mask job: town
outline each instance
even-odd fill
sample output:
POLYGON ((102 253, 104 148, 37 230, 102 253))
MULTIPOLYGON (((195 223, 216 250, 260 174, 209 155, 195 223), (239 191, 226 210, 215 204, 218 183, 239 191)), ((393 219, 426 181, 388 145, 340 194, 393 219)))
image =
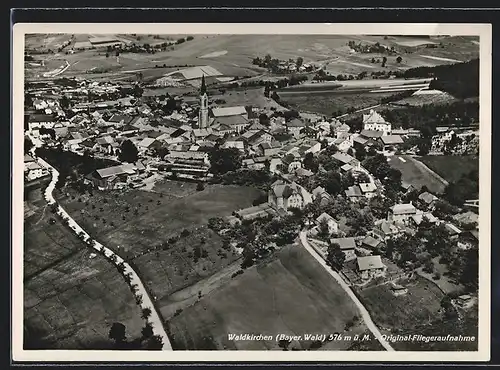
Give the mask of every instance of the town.
POLYGON ((190 61, 179 58, 175 65, 161 57, 213 41, 196 35, 179 38, 147 35, 79 38, 83 35, 65 35, 65 40, 51 50, 26 46, 26 61, 24 141, 25 239, 25 315, 33 341, 30 348, 211 349, 354 350, 475 350, 477 343, 386 342, 387 335, 477 335, 479 164, 478 53, 465 60, 451 60, 437 55, 461 41, 474 51, 480 46, 469 40, 372 37, 361 43, 346 38, 331 57, 314 59, 298 53, 293 59, 256 52, 241 75, 220 62, 231 55, 231 50, 213 51, 190 61), (252 333, 293 339, 249 342, 228 340, 227 334, 252 333), (304 340, 304 333, 334 334, 349 338, 370 335, 371 341, 304 340), (161 60, 150 67, 121 72, 122 64, 145 57, 161 60), (430 65, 409 65, 414 55, 430 65), (270 324, 280 316, 283 324, 270 324), (343 71, 338 62, 350 65, 343 71))

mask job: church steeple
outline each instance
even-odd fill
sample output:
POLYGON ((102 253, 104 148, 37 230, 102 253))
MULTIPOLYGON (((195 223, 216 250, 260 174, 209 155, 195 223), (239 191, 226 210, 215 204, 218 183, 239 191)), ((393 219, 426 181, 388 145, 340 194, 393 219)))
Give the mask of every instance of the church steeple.
POLYGON ((202 77, 200 92, 200 107, 198 120, 198 124, 199 128, 207 128, 208 126, 208 97, 206 92, 206 88, 204 76, 203 74, 202 77))
POLYGON ((202 77, 200 92, 200 95, 202 95, 206 93, 206 88, 204 76, 203 74, 202 77))

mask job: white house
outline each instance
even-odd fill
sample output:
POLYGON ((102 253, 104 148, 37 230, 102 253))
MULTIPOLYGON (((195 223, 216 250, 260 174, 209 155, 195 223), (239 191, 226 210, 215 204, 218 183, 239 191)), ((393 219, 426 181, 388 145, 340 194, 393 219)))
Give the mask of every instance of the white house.
POLYGON ((320 216, 316 218, 315 222, 318 227, 320 226, 322 222, 326 222, 328 226, 328 230, 329 234, 334 234, 338 233, 338 221, 336 220, 331 216, 325 212, 323 212, 320 216))
POLYGON ((389 210, 388 215, 388 221, 393 222, 405 222, 413 216, 417 214, 417 210, 411 202, 406 204, 396 204, 389 210))
POLYGON ((48 175, 48 171, 44 168, 40 166, 37 162, 33 161, 25 163, 24 172, 25 176, 28 181, 31 181, 45 176, 48 175))
POLYGON ((292 208, 297 208, 301 209, 308 204, 312 202, 312 196, 306 189, 294 182, 288 183, 283 180, 278 180, 272 184, 268 194, 268 203, 274 208, 279 210, 281 209, 286 211, 292 208))
POLYGON ((391 123, 385 121, 385 119, 378 113, 372 109, 368 114, 363 114, 363 130, 378 131, 383 132, 383 135, 391 135, 391 123))

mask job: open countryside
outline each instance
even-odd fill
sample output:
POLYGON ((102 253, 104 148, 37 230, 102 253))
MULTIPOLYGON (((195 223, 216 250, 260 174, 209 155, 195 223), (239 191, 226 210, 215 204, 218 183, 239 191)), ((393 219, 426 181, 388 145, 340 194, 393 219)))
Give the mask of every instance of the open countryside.
POLYGON ((389 334, 463 335, 477 337, 478 253, 478 207, 470 204, 479 197, 479 46, 472 37, 337 35, 242 35, 38 34, 26 36, 25 75, 24 180, 25 184, 24 309, 25 349, 216 350, 384 351, 477 350, 477 342, 390 342, 384 338, 389 334), (263 340, 239 340, 242 334, 263 334, 263 340), (344 340, 320 339, 331 334, 344 340), (321 335, 315 339, 304 338, 309 333, 321 335))

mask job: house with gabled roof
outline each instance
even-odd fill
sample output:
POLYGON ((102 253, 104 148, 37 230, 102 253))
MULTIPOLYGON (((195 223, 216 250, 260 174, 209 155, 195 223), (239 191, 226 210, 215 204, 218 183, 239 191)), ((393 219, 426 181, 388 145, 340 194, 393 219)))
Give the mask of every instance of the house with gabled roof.
POLYGON ((288 132, 292 135, 297 139, 300 138, 302 131, 306 126, 306 124, 301 120, 297 118, 293 118, 290 122, 285 123, 288 132))
POLYGON ((357 269, 363 280, 365 280, 379 276, 383 276, 387 269, 387 268, 383 263, 380 255, 373 255, 369 256, 357 257, 357 269))
POLYGON ((392 207, 389 211, 388 216, 388 221, 393 222, 405 222, 409 220, 412 216, 417 214, 417 210, 410 200, 410 203, 401 204, 397 204, 392 207))
POLYGON ((391 123, 385 121, 385 120, 379 113, 372 109, 368 114, 363 114, 363 130, 372 130, 382 132, 383 135, 391 135, 391 123))
POLYGON ((340 248, 345 255, 346 257, 346 261, 350 261, 354 259, 356 259, 356 255, 355 251, 356 247, 356 242, 354 238, 352 237, 345 237, 343 238, 331 238, 330 240, 330 244, 337 244, 341 247, 340 248))
POLYGON ((302 209, 308 204, 312 202, 312 196, 305 188, 294 182, 289 183, 283 180, 277 180, 272 184, 268 194, 268 203, 274 208, 278 210, 283 210, 287 211, 291 208, 297 208, 302 209))
POLYGON ((328 226, 328 230, 329 234, 334 234, 338 233, 338 221, 333 217, 324 211, 321 215, 316 218, 315 223, 318 227, 325 221, 328 226))

